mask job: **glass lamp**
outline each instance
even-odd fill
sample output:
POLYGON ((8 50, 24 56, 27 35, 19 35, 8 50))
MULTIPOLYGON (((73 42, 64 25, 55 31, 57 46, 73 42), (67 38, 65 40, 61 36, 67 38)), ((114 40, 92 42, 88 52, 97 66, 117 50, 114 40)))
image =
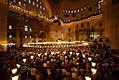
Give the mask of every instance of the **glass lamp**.
POLYGON ((85 54, 82 54, 83 58, 85 58, 85 54))
POLYGON ((88 57, 88 60, 91 61, 93 59, 90 57, 88 57))
POLYGON ((72 52, 69 53, 72 55, 72 52))
POLYGON ((38 57, 42 56, 40 55, 42 54, 38 54, 38 57))
POLYGON ((55 52, 51 52, 52 56, 54 53, 55 52))
POLYGON ((17 68, 20 68, 21 65, 17 64, 16 63, 17 68))
POLYGON ((89 76, 85 76, 85 80, 91 80, 91 78, 89 76))
POLYGON ((96 74, 97 70, 95 68, 91 68, 91 70, 94 76, 96 74))
POLYGON ((79 54, 80 53, 76 53, 77 57, 79 54))
POLYGON ((47 55, 47 53, 44 54, 47 55))
POLYGON ((26 61, 26 59, 23 59, 24 64, 26 61))
POLYGON ((12 74, 18 73, 17 72, 17 68, 13 68, 15 69, 12 69, 12 74))
POLYGON ((91 64, 94 68, 96 65, 96 63, 95 62, 91 62, 91 64))
POLYGON ((12 80, 18 80, 19 79, 19 75, 15 76, 14 77, 13 75, 12 80))
POLYGON ((29 58, 33 59, 35 57, 33 55, 29 58))

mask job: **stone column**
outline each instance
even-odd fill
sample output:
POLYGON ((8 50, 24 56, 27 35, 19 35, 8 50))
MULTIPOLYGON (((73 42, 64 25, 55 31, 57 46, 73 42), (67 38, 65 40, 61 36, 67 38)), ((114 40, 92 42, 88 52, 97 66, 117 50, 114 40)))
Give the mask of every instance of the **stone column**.
POLYGON ((0 0, 0 43, 1 47, 5 52, 7 49, 7 16, 8 8, 7 4, 9 3, 5 2, 5 0, 0 0))

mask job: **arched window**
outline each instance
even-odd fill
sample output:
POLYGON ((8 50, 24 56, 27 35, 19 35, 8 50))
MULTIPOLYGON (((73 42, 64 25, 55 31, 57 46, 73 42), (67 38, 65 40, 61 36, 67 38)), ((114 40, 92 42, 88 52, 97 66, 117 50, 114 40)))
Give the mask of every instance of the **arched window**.
POLYGON ((9 25, 9 29, 12 29, 12 25, 9 25))
POLYGON ((31 0, 28 0, 29 5, 31 2, 31 0))
POLYGON ((73 10, 70 12, 73 13, 73 10))
POLYGON ((26 7, 26 3, 24 3, 24 7, 26 7))
POLYGON ((39 2, 39 0, 36 0, 36 2, 39 2))
POLYGON ((42 11, 40 11, 40 14, 42 14, 42 11))
POLYGON ((33 3, 33 6, 35 6, 35 2, 33 1, 32 5, 33 3))
POLYGON ((40 9, 42 9, 42 5, 40 5, 40 9))
POLYGON ((70 10, 67 12, 70 13, 70 10))
POLYGON ((87 8, 87 6, 84 6, 85 11, 87 8))
POLYGON ((24 27, 24 31, 28 31, 28 26, 26 24, 24 27))
POLYGON ((29 31, 32 32, 32 28, 30 28, 29 31))
POLYGON ((43 10, 45 10, 45 7, 43 7, 43 10))
POLYGON ((83 8, 82 8, 79 10, 83 11, 83 8))
POLYGON ((39 4, 36 4, 37 7, 39 7, 39 4))
POLYGON ((74 10, 74 13, 76 13, 76 10, 74 10))
POLYGON ((79 8, 77 12, 80 12, 79 8))
POLYGON ((9 38, 12 38, 12 35, 10 33, 9 38))
POLYGON ((42 4, 41 0, 40 3, 41 4, 42 4))
POLYGON ((32 38, 31 34, 29 37, 30 38, 32 38))
POLYGON ((26 38, 28 38, 26 34, 25 37, 26 38))
POLYGON ((19 0, 18 5, 19 6, 21 6, 21 2, 19 0))
POLYGON ((68 11, 69 10, 65 10, 66 14, 68 11))

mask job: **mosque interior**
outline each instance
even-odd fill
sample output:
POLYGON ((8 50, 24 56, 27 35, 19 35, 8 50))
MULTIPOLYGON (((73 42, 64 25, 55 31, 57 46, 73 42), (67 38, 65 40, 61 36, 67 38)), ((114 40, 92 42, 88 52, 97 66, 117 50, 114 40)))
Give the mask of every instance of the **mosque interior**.
POLYGON ((1 1, 1 11, 0 16, 1 14, 0 21, 1 26, 0 29, 0 47, 6 50, 9 45, 11 46, 11 45, 19 48, 22 47, 28 43, 30 44, 32 43, 53 42, 59 42, 66 41, 64 42, 83 41, 91 41, 96 40, 100 42, 103 41, 104 43, 108 41, 112 49, 119 49, 119 37, 118 16, 119 18, 118 12, 119 14, 118 7, 118 0, 90 0, 86 1, 76 0, 22 0, 24 1, 18 0, 9 0, 7 1, 1 1))
MULTIPOLYGON (((58 56, 66 58, 66 62, 64 59, 64 65, 65 66, 57 66, 58 69, 65 69, 68 73, 65 63, 69 62, 70 64, 70 55, 72 55, 72 63, 69 67, 75 66, 77 69, 77 65, 82 65, 79 63, 83 63, 85 62, 86 66, 86 71, 91 65, 91 61, 93 58, 95 62, 102 61, 102 63, 104 63, 102 58, 98 59, 99 55, 98 52, 101 53, 99 54, 104 53, 108 56, 109 60, 111 54, 107 54, 106 53, 111 53, 111 49, 118 52, 117 56, 113 55, 114 60, 112 62, 117 60, 118 61, 116 58, 119 58, 119 9, 118 11, 119 5, 119 0, 0 0, 0 52, 4 53, 4 52, 12 53, 10 54, 11 58, 7 56, 10 60, 14 57, 14 62, 10 61, 7 63, 11 62, 10 64, 17 62, 19 62, 20 63, 16 66, 27 65, 26 71, 30 71, 34 66, 34 64, 36 68, 37 63, 32 63, 35 62, 39 62, 38 64, 40 65, 39 61, 43 61, 47 63, 48 63, 49 58, 54 58, 50 60, 50 63, 55 64, 55 62, 59 61, 63 62, 63 61, 58 58, 58 56), (30 63, 24 63, 26 62, 23 58, 29 59, 28 56, 31 55, 31 59, 30 63), (88 60, 89 64, 86 61, 81 61, 80 58, 85 59, 83 60, 88 60), (90 47, 84 47, 87 46, 92 46, 93 44, 94 48, 90 47), (73 63, 73 58, 77 58, 78 60, 74 60, 74 62, 73 63), (30 53, 25 55, 28 55, 24 57, 24 53, 30 53), (42 57, 38 58, 38 57, 42 55, 42 53, 44 53, 42 57), (89 57, 93 56, 90 61, 89 57), (78 57, 81 53, 82 57, 78 57), (88 58, 86 57, 84 56, 88 54, 88 58), (33 64, 33 67, 30 65, 27 64, 33 64), (54 59, 55 55, 57 59, 54 59), (109 47, 110 51, 107 49, 109 47), (14 56, 14 54, 17 55, 18 56, 14 56), (35 60, 33 59, 34 57, 35 55, 35 60), (75 61, 79 61, 80 61, 76 63, 75 61), (94 55, 91 53, 95 53, 94 55), (20 55, 17 54, 21 53, 20 55), (27 67, 30 66, 30 68, 27 67), (14 50, 17 49, 19 50, 14 50)), ((39 79, 28 79, 27 77, 27 80, 58 80, 58 79, 50 78, 52 77, 46 79, 41 76, 39 76, 43 79, 37 78, 39 79)), ((89 79, 80 79, 83 80, 102 80, 102 79, 94 78, 91 73, 91 75, 87 78, 89 79)), ((64 79, 68 77, 65 74, 65 77, 59 80, 70 80, 68 79, 64 79)), ((20 74, 19 76, 23 76, 30 72, 26 72, 28 73, 20 74)), ((81 80, 79 79, 75 79, 74 77, 70 79, 73 80, 81 80)), ((43 64, 44 66, 39 66, 44 69, 44 67, 47 64, 43 64)), ((110 80, 118 80, 117 76, 116 79, 112 76, 114 78, 110 80)), ((25 80, 26 80, 26 77, 23 79, 22 78, 18 80, 25 80)), ((16 79, 11 79, 9 80, 17 80, 19 79, 14 78, 16 79)), ((16 74, 14 74, 9 76, 9 78, 12 78, 10 77, 16 74)), ((104 54, 103 59, 104 58, 107 58, 104 54)), ((3 60, 4 60, 8 61, 4 57, 3 60)), ((89 75, 88 70, 86 75, 89 75)), ((43 75, 46 77, 45 72, 43 75)), ((4 65, 1 62, 0 65, 4 65)), ((50 67, 45 68, 48 70, 49 68, 50 67)), ((2 79, 4 80, 8 80, 8 78, 6 79, 2 79)), ((96 68, 98 72, 98 67, 97 67, 96 68)), ((22 70, 23 68, 25 66, 22 66, 22 70)), ((105 80, 109 80, 109 79, 103 79, 105 80)), ((98 66, 100 65, 100 63, 99 62, 98 66)), ((32 78, 34 77, 31 74, 32 78)), ((1 61, 2 59, 0 59, 0 63, 1 61)), ((50 66, 51 70, 52 66, 50 66)), ((117 69, 118 71, 119 73, 119 69, 117 69)), ((77 73, 75 72, 75 74, 79 74, 77 73)), ((80 74, 84 74, 82 73, 80 72, 80 74)), ((52 70, 51 73, 53 74, 52 70)), ((116 65, 119 66, 119 64, 116 65)), ((5 61, 4 64, 6 63, 5 61)), ((37 75, 37 70, 36 73, 37 75)), ((1 74, 2 75, 5 73, 1 74)))

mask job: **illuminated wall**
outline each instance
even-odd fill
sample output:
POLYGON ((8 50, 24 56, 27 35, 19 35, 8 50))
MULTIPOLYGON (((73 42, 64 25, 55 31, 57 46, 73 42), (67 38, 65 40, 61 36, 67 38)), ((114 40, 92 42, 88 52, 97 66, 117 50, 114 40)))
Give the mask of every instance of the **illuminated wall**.
POLYGON ((7 2, 3 1, 5 0, 0 0, 0 47, 5 50, 7 50, 7 13, 8 7, 7 6, 7 2))

